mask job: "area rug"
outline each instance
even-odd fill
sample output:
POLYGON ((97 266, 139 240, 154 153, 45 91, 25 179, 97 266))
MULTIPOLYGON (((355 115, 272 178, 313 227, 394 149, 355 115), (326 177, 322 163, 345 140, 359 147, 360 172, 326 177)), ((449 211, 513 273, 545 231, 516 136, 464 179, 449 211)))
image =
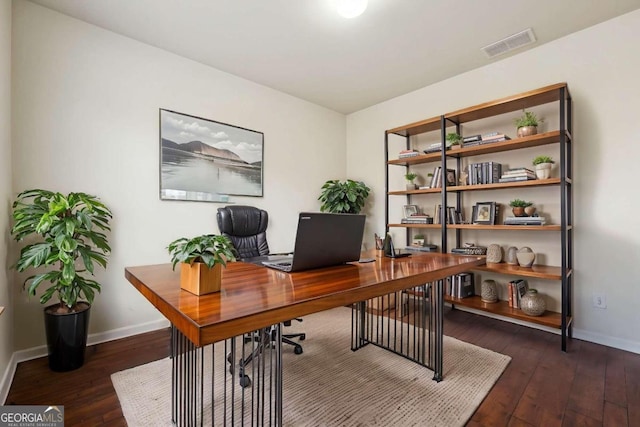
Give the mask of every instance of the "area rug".
MULTIPOLYGON (((350 349, 350 331, 351 311, 347 308, 338 308, 304 317, 304 322, 285 329, 288 334, 297 330, 306 332, 308 338, 303 342, 304 354, 294 355, 291 347, 284 346, 284 398, 283 419, 286 426, 462 426, 472 415, 509 363, 510 357, 445 336, 444 341, 444 380, 438 383, 432 380, 434 372, 371 344, 353 353, 350 349)), ((168 358, 113 374, 112 378, 128 426, 171 426, 171 363, 168 358)), ((210 413, 204 419, 210 424, 210 413)))

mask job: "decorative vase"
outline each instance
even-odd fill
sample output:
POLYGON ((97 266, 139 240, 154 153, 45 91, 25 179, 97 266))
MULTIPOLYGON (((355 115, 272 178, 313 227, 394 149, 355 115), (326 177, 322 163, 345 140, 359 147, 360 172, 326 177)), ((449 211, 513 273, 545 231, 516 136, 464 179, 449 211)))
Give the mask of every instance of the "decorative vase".
POLYGON ((486 262, 487 263, 500 263, 502 260, 502 249, 500 245, 496 244, 490 244, 487 249, 486 262))
POLYGON ((527 268, 532 266, 535 259, 535 253, 528 247, 524 247, 517 251, 516 255, 519 265, 523 267, 527 268))
POLYGON ((487 303, 494 303, 498 301, 498 297, 496 281, 492 280, 483 280, 481 286, 481 301, 487 303))
POLYGON ((520 138, 537 134, 537 127, 535 126, 522 126, 524 127, 519 127, 517 130, 517 136, 520 138))
POLYGON ((193 264, 185 263, 181 263, 180 284, 180 288, 198 296, 210 293, 219 292, 221 288, 222 264, 216 264, 210 269, 203 263, 194 262, 193 264))
POLYGON ((529 289, 525 295, 521 297, 520 303, 522 311, 526 314, 532 316, 540 316, 545 312, 546 308, 546 302, 543 296, 538 293, 536 289, 529 289))
POLYGON ((514 216, 519 217, 525 216, 525 208, 523 207, 513 207, 512 210, 514 216))
POLYGON ((505 260, 507 264, 514 265, 518 265, 517 255, 518 249, 517 247, 512 246, 507 249, 505 260))
POLYGON ((525 211, 526 216, 533 216, 533 215, 536 211, 536 207, 534 206, 528 206, 524 208, 524 213, 525 211))
POLYGON ((542 163, 535 165, 535 172, 538 179, 546 179, 550 178, 552 165, 551 163, 542 163))

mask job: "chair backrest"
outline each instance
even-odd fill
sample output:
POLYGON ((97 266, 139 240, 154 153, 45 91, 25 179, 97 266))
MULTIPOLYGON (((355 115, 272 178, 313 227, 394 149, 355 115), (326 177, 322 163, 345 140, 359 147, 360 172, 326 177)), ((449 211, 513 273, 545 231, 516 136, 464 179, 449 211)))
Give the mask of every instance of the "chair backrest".
POLYGON ((242 259, 266 255, 270 254, 266 236, 266 230, 268 223, 268 213, 261 209, 251 206, 231 205, 217 209, 217 221, 220 233, 230 238, 237 252, 238 257, 242 259))

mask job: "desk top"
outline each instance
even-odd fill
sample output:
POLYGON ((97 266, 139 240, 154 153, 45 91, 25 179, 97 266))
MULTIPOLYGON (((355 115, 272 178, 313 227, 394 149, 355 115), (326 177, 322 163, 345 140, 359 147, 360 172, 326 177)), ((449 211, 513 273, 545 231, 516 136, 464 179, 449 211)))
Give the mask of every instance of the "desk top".
MULTIPOLYGON (((222 291, 199 297, 181 289, 179 267, 173 272, 170 264, 130 267, 125 268, 125 277, 173 324, 198 347, 290 319, 376 297, 436 280, 465 271, 486 261, 483 257, 425 253, 397 259, 377 257, 375 262, 350 264, 294 273, 286 273, 260 266, 239 262, 229 263, 223 271, 222 291)), ((371 252, 362 256, 376 256, 371 252)))

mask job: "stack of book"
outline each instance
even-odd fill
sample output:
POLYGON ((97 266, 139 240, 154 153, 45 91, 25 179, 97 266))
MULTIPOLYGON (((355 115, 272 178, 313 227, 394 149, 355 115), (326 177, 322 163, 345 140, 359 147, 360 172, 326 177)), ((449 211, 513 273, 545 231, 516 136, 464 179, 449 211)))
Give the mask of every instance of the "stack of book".
POLYGON ((535 216, 519 217, 511 216, 507 216, 504 221, 504 225, 545 225, 546 221, 544 217, 535 216))
POLYGON ((437 252, 437 246, 432 244, 425 244, 422 246, 408 246, 404 249, 411 251, 428 252, 437 252))
POLYGON ((414 157, 420 155, 420 152, 416 151, 418 150, 414 150, 408 149, 410 150, 403 150, 399 152, 398 158, 403 158, 414 157))
POLYGON ((509 282, 508 289, 509 300, 508 298, 509 307, 515 308, 519 308, 521 307, 520 303, 521 297, 527 293, 528 289, 528 285, 526 281, 521 279, 520 279, 509 282))
POLYGON ((463 141, 463 146, 469 146, 478 145, 481 143, 482 139, 482 135, 478 134, 478 135, 463 137, 462 143, 463 141))
POLYGON ((507 182, 515 182, 520 181, 533 180, 537 179, 535 172, 527 168, 522 167, 510 169, 504 172, 499 180, 500 183, 507 182))
POLYGON ((428 153, 437 152, 442 150, 442 144, 441 142, 437 142, 430 145, 424 150, 423 151, 428 154, 428 153))
POLYGON ((409 217, 402 218, 401 221, 402 224, 433 224, 433 218, 428 215, 418 214, 416 215, 412 215, 409 217))
POLYGON ((482 135, 481 144, 484 144, 498 142, 508 140, 510 140, 510 137, 502 133, 496 132, 492 132, 487 134, 482 135))

